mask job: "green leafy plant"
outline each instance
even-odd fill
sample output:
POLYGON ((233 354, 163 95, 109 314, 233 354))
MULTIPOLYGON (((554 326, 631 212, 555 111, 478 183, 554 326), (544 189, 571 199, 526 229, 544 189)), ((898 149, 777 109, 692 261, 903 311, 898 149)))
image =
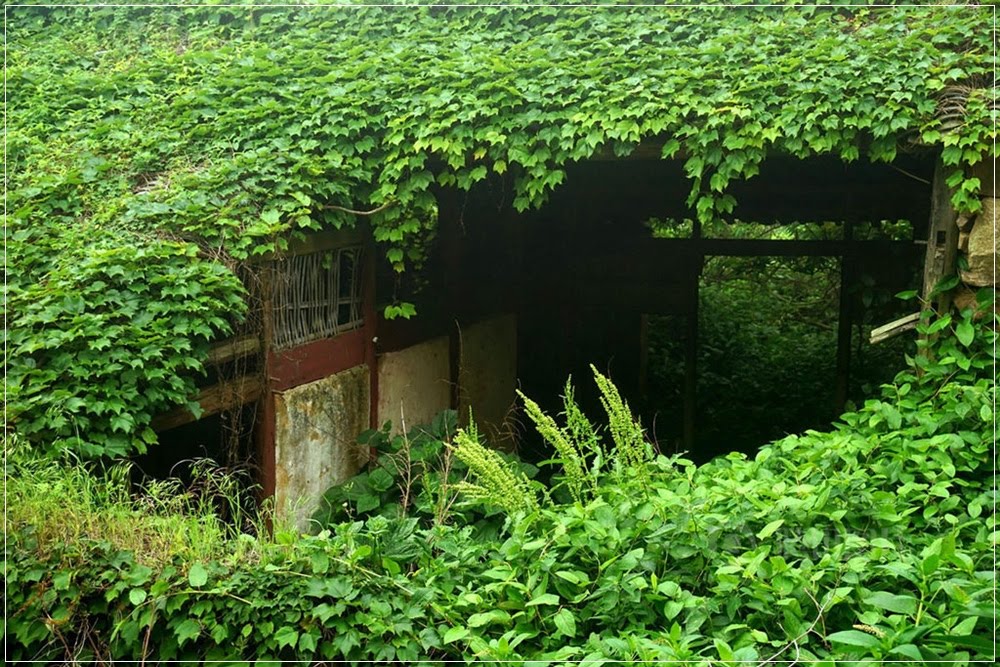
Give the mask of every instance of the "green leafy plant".
MULTIPOLYGON (((195 394, 194 377, 203 370, 209 340, 231 329, 231 320, 246 311, 240 283, 225 267, 199 258, 193 245, 163 241, 122 245, 119 240, 87 240, 82 234, 68 234, 64 241, 81 244, 52 262, 44 274, 12 282, 7 385, 12 424, 26 440, 52 451, 68 449, 86 457, 117 456, 143 451, 157 439, 149 424, 154 416, 178 404, 189 404, 195 394)), ((40 250, 19 245, 15 257, 31 264, 40 250)))
POLYGON ((367 468, 342 484, 332 486, 324 495, 320 507, 311 519, 319 529, 344 521, 380 515, 392 518, 413 515, 439 523, 444 522, 454 501, 451 486, 460 480, 465 467, 453 459, 446 443, 451 442, 457 428, 457 412, 447 409, 436 416, 430 424, 413 427, 409 432, 393 435, 391 423, 387 422, 381 430, 366 431, 359 436, 358 443, 373 448, 377 455, 367 468))
MULTIPOLYGON (((536 503, 529 521, 507 521, 497 532, 478 531, 455 513, 453 522, 421 524, 418 517, 373 516, 332 524, 316 536, 230 537, 214 543, 219 552, 176 550, 150 561, 98 525, 88 537, 59 532, 59 512, 27 511, 39 504, 11 503, 6 557, 8 605, 15 610, 6 628, 10 657, 50 661, 100 659, 171 660, 429 660, 601 661, 670 660, 683 664, 737 661, 949 660, 961 664, 992 659, 995 543, 993 434, 996 385, 992 370, 996 318, 968 319, 974 335, 966 345, 944 325, 915 364, 827 432, 809 431, 765 445, 751 458, 736 452, 699 466, 677 456, 645 459, 643 476, 604 471, 589 498, 536 503), (943 351, 963 348, 968 371, 943 351), (227 552, 248 543, 240 559, 227 552)), ((452 445, 467 451, 479 492, 517 516, 526 506, 508 502, 535 492, 469 428, 452 445)), ((124 498, 71 467, 40 462, 15 480, 17 497, 44 496, 58 478, 74 479, 55 496, 87 486, 110 509, 126 507, 124 498)), ((137 535, 159 525, 148 515, 134 519, 137 535)), ((932 315, 926 327, 941 327, 932 315)))
MULTIPOLYGON (((227 332, 246 295, 232 268, 287 249, 290 241, 315 231, 366 225, 395 274, 424 263, 437 230, 439 189, 506 191, 517 212, 540 206, 567 177, 567 166, 601 153, 624 157, 643 141, 662 145, 662 158, 683 162, 692 218, 708 224, 735 210, 730 185, 753 178, 769 155, 826 156, 888 162, 913 143, 940 150, 959 211, 975 211, 981 186, 966 168, 992 157, 995 135, 992 45, 986 6, 897 8, 768 6, 626 7, 614 2, 597 12, 581 7, 356 6, 347 11, 304 6, 87 7, 18 6, 8 16, 7 213, 9 278, 8 384, 18 432, 42 447, 113 456, 141 451, 156 440, 148 425, 153 414, 189 401, 207 340, 227 332)), ((393 293, 385 315, 411 318, 415 306, 393 293)))
POLYGON ((490 504, 500 507, 511 518, 524 513, 530 513, 538 508, 537 497, 526 475, 515 466, 509 463, 497 452, 484 446, 480 441, 478 432, 470 414, 470 424, 465 428, 459 429, 451 447, 456 458, 465 464, 474 478, 474 482, 463 481, 456 485, 456 490, 471 500, 490 504))

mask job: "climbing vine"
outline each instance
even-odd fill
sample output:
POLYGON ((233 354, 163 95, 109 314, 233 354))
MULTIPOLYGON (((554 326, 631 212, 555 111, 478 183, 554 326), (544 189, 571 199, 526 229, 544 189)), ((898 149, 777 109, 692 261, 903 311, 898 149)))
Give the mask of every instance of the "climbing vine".
MULTIPOLYGON (((7 9, 7 193, 8 259, 18 274, 8 290, 13 329, 32 330, 37 289, 51 293, 55 304, 38 326, 68 332, 77 317, 94 324, 108 308, 127 318, 123 305, 86 300, 78 309, 62 299, 97 278, 94 264, 79 261, 93 249, 110 247, 164 273, 164 280, 202 285, 217 279, 222 305, 242 293, 238 281, 217 277, 219 262, 246 261, 285 249, 290 239, 314 230, 354 226, 364 219, 396 272, 421 264, 436 226, 436 191, 441 188, 469 189, 484 181, 501 182, 513 192, 513 206, 520 211, 539 206, 566 179, 566 166, 602 152, 624 157, 644 141, 662 145, 663 159, 682 160, 691 185, 688 205, 705 222, 733 211, 730 183, 752 178, 767 155, 836 155, 846 160, 891 160, 902 150, 934 149, 951 168, 957 208, 973 213, 979 184, 963 170, 990 155, 995 137, 995 90, 990 8, 963 5, 842 7, 708 6, 461 6, 239 6, 228 2, 219 6, 17 7, 7 9), (170 262, 156 250, 169 242, 187 262, 170 262), (78 230, 71 244, 61 241, 69 228, 78 230)), ((67 387, 63 380, 26 372, 37 359, 31 336, 14 335, 9 380, 31 396, 67 387)), ((211 306, 190 314, 213 335, 223 329, 209 323, 228 307, 211 306)), ((36 420, 35 408, 15 398, 14 412, 36 420)), ((186 317, 185 303, 165 301, 172 317, 186 317)), ((413 308, 398 302, 386 305, 388 314, 410 314, 413 308)))

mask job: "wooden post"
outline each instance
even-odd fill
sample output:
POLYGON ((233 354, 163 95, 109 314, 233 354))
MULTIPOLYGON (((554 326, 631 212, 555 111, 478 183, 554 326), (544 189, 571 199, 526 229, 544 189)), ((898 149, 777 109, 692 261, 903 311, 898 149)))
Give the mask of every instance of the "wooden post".
POLYGON ((954 273, 958 242, 957 213, 953 208, 951 202, 952 192, 946 182, 945 166, 939 160, 935 168, 932 187, 931 206, 924 271, 922 296, 925 302, 932 302, 939 313, 944 314, 950 309, 952 296, 950 292, 931 297, 931 293, 936 285, 944 278, 954 273))
POLYGON ((698 336, 699 292, 700 275, 704 258, 700 247, 701 231, 700 223, 696 220, 693 227, 692 236, 694 248, 692 255, 689 273, 688 297, 689 301, 687 315, 685 342, 684 389, 683 440, 686 450, 692 452, 695 445, 697 406, 697 370, 698 336))
MULTIPOLYGON (((369 428, 375 429, 379 428, 378 417, 378 399, 379 395, 378 370, 377 323, 378 319, 376 307, 376 268, 378 259, 376 255, 376 246, 373 236, 369 230, 364 244, 363 257, 363 282, 362 293, 363 327, 365 339, 365 362, 369 371, 369 428)), ((372 447, 371 456, 373 460, 377 455, 372 447)))
MULTIPOLYGON (((856 261, 854 254, 848 250, 841 258, 836 361, 836 371, 834 409, 838 417, 844 410, 848 395, 850 374, 852 322, 851 293, 854 278, 856 261)), ((853 221, 844 221, 844 240, 849 243, 853 238, 853 221)))
MULTIPOLYGON (((275 497, 276 487, 276 426, 275 422, 276 414, 274 393, 271 386, 273 326, 273 284, 274 280, 273 269, 270 265, 263 265, 260 269, 259 278, 262 329, 261 336, 262 363, 264 367, 263 393, 260 401, 259 420, 257 424, 257 452, 260 468, 261 500, 275 497)), ((270 529, 270 516, 267 522, 270 529)))
POLYGON ((640 404, 645 405, 648 393, 648 364, 649 340, 648 336, 649 324, 649 315, 644 313, 639 316, 639 351, 638 374, 638 393, 640 404))
MULTIPOLYGON (((463 228, 461 194, 456 190, 449 188, 440 188, 435 193, 438 206, 438 225, 441 248, 441 284, 444 289, 443 297, 449 305, 448 310, 455 313, 469 306, 470 294, 464 272, 463 228)), ((462 410, 461 399, 461 330, 459 318, 455 317, 448 330, 449 342, 449 364, 450 408, 459 411, 459 423, 465 425, 463 419, 469 416, 462 410)))

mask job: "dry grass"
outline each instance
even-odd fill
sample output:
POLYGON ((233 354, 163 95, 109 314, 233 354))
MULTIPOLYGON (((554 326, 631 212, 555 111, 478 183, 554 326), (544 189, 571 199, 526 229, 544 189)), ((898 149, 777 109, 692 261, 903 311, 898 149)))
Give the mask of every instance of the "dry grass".
MULTIPOLYGON (((240 512, 237 481, 205 463, 195 465, 198 493, 185 488, 176 480, 150 482, 137 490, 131 486, 129 462, 119 463, 104 469, 68 459, 59 461, 36 455, 10 437, 4 442, 5 470, 5 532, 32 532, 40 556, 44 557, 59 544, 76 544, 90 540, 107 542, 117 548, 134 553, 138 562, 155 569, 164 566, 175 558, 206 560, 257 559, 259 544, 255 539, 237 539, 236 531, 220 520, 216 510, 220 501, 231 512, 240 512)), ((240 514, 235 525, 241 525, 248 518, 240 514)))

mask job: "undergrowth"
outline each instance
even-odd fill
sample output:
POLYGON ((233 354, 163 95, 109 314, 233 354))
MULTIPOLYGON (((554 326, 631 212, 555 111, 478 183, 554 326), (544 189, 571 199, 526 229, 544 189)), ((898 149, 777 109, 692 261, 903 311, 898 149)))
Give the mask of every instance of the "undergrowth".
MULTIPOLYGON (((698 466, 679 456, 658 456, 643 442, 633 415, 606 390, 609 420, 601 427, 567 404, 564 422, 535 412, 550 438, 570 441, 568 467, 556 457, 552 486, 542 489, 504 458, 494 468, 469 464, 442 472, 435 456, 479 442, 471 428, 428 449, 420 474, 450 488, 446 495, 405 494, 398 484, 406 477, 419 489, 414 468, 399 467, 378 483, 386 495, 360 512, 357 496, 343 495, 354 519, 332 515, 316 536, 277 531, 267 540, 225 535, 151 550, 114 532, 71 531, 49 501, 12 505, 6 554, 9 658, 43 661, 102 660, 392 660, 408 662, 458 660, 566 661, 667 660, 682 664, 872 661, 967 663, 994 658, 996 582, 993 555, 996 544, 994 430, 996 320, 983 324, 967 312, 920 326, 927 342, 892 384, 825 432, 810 431, 766 445, 751 460, 738 452, 698 466), (231 557, 240 543, 253 544, 254 559, 231 557), (488 491, 463 497, 463 481, 488 491), (471 506, 492 506, 492 512, 468 514, 471 506), (449 497, 436 513, 433 498, 449 497)), ((42 498, 55 483, 53 495, 99 508, 119 504, 138 532, 158 533, 156 512, 144 513, 114 491, 114 475, 100 484, 76 478, 85 472, 64 466, 47 472, 40 463, 16 483, 42 498), (82 484, 82 497, 64 488, 72 479, 82 484)), ((193 538, 202 524, 188 523, 193 538)))
POLYGON ((147 480, 138 489, 132 482, 131 465, 125 461, 104 467, 79 461, 69 454, 57 459, 36 454, 14 435, 4 442, 7 467, 5 532, 28 537, 39 559, 44 561, 67 546, 105 541, 110 547, 131 553, 139 565, 161 568, 176 558, 188 560, 237 559, 253 557, 247 541, 235 541, 241 547, 234 552, 234 531, 220 520, 220 512, 231 516, 232 525, 241 525, 244 512, 236 481, 230 474, 218 471, 209 460, 195 462, 192 485, 186 489, 177 479, 147 480))

